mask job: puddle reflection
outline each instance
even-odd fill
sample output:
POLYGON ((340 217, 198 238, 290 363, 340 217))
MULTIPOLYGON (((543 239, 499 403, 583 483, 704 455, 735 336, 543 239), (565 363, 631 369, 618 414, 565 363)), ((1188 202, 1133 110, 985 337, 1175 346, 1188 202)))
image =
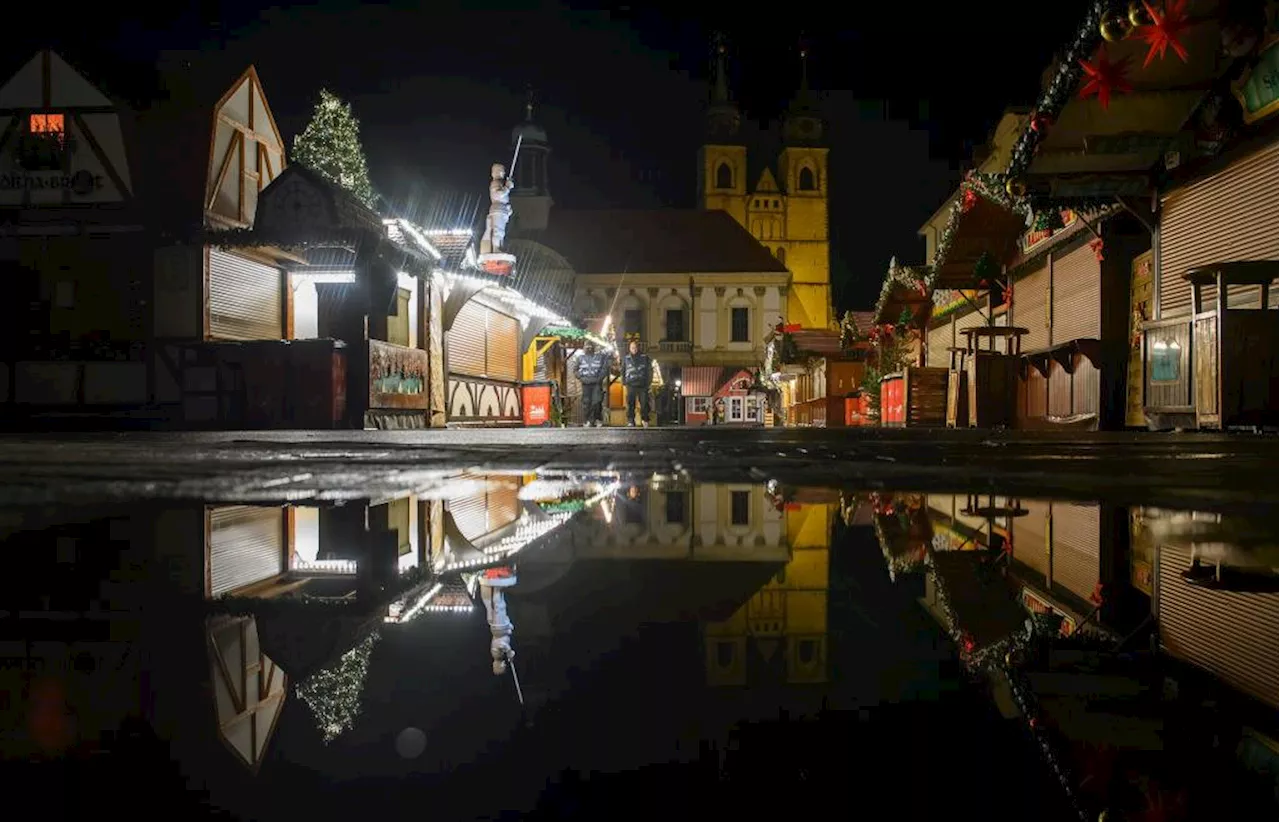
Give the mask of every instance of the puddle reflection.
MULTIPOLYGON (((939 740, 952 737, 958 762, 977 738, 1009 768, 1026 770, 1024 792, 1045 819, 1138 809, 1143 791, 1201 808, 1224 807, 1193 775, 1206 761, 1250 799, 1274 786, 1277 694, 1277 540, 1275 506, 1252 517, 991 495, 915 493, 699 482, 684 474, 461 474, 410 492, 342 503, 274 505, 162 502, 3 511, 0 516, 10 568, 2 583, 5 759, 74 759, 94 753, 125 755, 127 740, 151 734, 235 812, 265 818, 290 786, 365 778, 392 793, 426 785, 469 801, 477 812, 544 807, 564 772, 620 774, 658 763, 682 763, 725 791, 751 782, 769 761, 792 779, 839 781, 840 764, 909 744, 902 731, 928 715, 939 740), (809 757, 811 733, 830 733, 848 753, 809 757), (783 727, 786 743, 761 741, 783 727)), ((327 809, 355 808, 374 795, 366 788, 338 789, 327 809)), ((1011 819, 1024 813, 1003 793, 989 803, 1011 819)), ((888 765, 871 768, 879 781, 899 779, 888 765)))

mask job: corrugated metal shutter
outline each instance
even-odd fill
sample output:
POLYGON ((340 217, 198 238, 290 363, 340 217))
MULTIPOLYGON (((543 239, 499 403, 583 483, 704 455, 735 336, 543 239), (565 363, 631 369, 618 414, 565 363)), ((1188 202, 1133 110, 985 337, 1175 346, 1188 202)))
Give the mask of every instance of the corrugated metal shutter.
POLYGON ((927 357, 927 365, 931 367, 950 367, 950 354, 948 349, 955 346, 953 322, 949 321, 947 323, 929 331, 927 357))
POLYGON ((1062 586, 1082 600, 1089 601, 1099 580, 1099 553, 1100 519, 1099 506, 1062 503, 1055 503, 1051 507, 1053 548, 1053 582, 1062 586))
POLYGON ((481 377, 485 375, 485 337, 487 333, 487 317, 488 309, 472 300, 465 304, 459 312, 446 336, 448 367, 451 373, 470 376, 481 377))
POLYGON ((1277 707, 1278 597, 1276 593, 1243 593, 1208 590, 1187 584, 1180 574, 1191 566, 1190 549, 1160 546, 1158 560, 1157 614, 1162 647, 1171 655, 1207 670, 1236 688, 1261 700, 1272 707, 1277 707))
MULTIPOLYGON (((1276 228, 1280 221, 1280 187, 1277 182, 1278 144, 1272 144, 1219 172, 1173 191, 1162 199, 1158 280, 1160 319, 1167 319, 1190 315, 1191 311, 1191 288, 1181 277, 1188 270, 1200 265, 1227 261, 1274 260, 1280 257, 1280 242, 1276 228)), ((1256 293, 1256 288, 1233 288, 1230 295, 1233 305, 1248 305, 1256 293)), ((1274 281, 1270 293, 1270 306, 1276 306, 1277 291, 1274 281)), ((1207 298, 1205 310, 1212 308, 1215 302, 1207 298)))
POLYGON ((1078 339, 1098 339, 1100 335, 1101 292, 1100 287, 1100 267, 1093 249, 1085 244, 1059 257, 1053 257, 1051 271, 1053 290, 1052 324, 1050 345, 1056 345, 1078 339))
POLYGON ((969 339, 959 332, 967 328, 978 328, 978 325, 987 325, 987 317, 986 312, 980 311, 971 311, 963 316, 957 316, 956 321, 956 342, 957 346, 964 346, 969 343, 969 339))
POLYGON ((1033 351, 1050 347, 1047 308, 1049 277, 1048 262, 1021 279, 1015 281, 1014 288, 1013 319, 1016 326, 1027 328, 1029 332, 1022 340, 1023 351, 1033 351))
POLYGON ((1027 515, 1013 519, 1013 559, 1046 577, 1049 567, 1046 537, 1046 527, 1049 503, 1037 500, 1022 500, 1020 505, 1028 511, 1027 515))
POLYGON ((475 540, 487 533, 487 495, 483 490, 466 496, 450 499, 448 503, 449 510, 459 531, 469 540, 475 540))
POLYGON ((247 506, 231 506, 210 508, 210 595, 216 597, 242 587, 271 577, 284 571, 284 511, 279 508, 247 506))
POLYGON ((494 487, 490 489, 488 499, 488 521, 487 526, 489 532, 495 531, 512 523, 518 519, 520 511, 520 505, 518 497, 518 488, 513 484, 509 486, 494 487))
POLYGON ((210 336, 216 339, 237 340, 270 340, 283 338, 282 294, 284 278, 281 270, 217 249, 210 249, 209 300, 210 336))
POLYGON ((513 317, 488 308, 487 357, 486 357, 488 377, 495 380, 517 381, 519 372, 519 322, 513 317))

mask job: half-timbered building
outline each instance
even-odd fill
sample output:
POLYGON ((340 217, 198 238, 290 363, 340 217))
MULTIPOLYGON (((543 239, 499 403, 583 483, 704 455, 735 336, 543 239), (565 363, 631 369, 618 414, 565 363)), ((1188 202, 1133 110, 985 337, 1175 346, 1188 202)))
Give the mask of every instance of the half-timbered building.
POLYGON ((0 87, 0 262, 9 290, 0 323, 5 328, 5 354, 0 360, 0 402, 7 404, 7 416, 23 416, 84 406, 106 409, 141 403, 146 396, 146 371, 138 344, 147 337, 146 246, 128 142, 134 131, 135 117, 55 52, 40 51, 0 87))

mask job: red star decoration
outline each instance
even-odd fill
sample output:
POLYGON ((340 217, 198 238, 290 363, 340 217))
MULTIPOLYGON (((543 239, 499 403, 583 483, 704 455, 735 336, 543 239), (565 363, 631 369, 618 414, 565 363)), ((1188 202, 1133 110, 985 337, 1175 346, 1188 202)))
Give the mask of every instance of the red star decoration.
POLYGON ((1143 64, 1144 69, 1158 56, 1163 60, 1169 47, 1186 63, 1189 53, 1178 39, 1191 25, 1186 12, 1186 0, 1170 0, 1162 11, 1158 11, 1152 4, 1144 0, 1143 4, 1153 22, 1150 26, 1143 26, 1138 35, 1149 44, 1149 50, 1143 64))
POLYGON ((1102 239, 1098 238, 1090 241, 1089 246, 1095 255, 1096 261, 1101 262, 1104 260, 1104 243, 1102 239))
POLYGON ((1133 90, 1125 76, 1127 72, 1129 57, 1124 58, 1113 64, 1107 57, 1105 47, 1100 47, 1094 62, 1078 61, 1088 78, 1078 94, 1082 100, 1096 94, 1103 110, 1108 109, 1112 91, 1129 91, 1133 90))
POLYGON ((1096 606, 1101 606, 1103 603, 1103 583, 1097 583, 1093 592, 1090 598, 1090 602, 1096 606))
POLYGON ((972 209, 977 203, 977 194, 970 188, 965 188, 962 198, 962 213, 966 213, 972 209))

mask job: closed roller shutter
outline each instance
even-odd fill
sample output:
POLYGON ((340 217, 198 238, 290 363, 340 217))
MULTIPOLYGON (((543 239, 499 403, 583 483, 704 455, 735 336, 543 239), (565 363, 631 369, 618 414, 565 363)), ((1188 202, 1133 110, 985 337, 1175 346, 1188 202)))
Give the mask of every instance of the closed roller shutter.
POLYGON ((1092 596, 1099 579, 1099 537, 1100 521, 1099 506, 1056 503, 1051 508, 1053 549, 1052 563, 1052 577, 1054 585, 1060 585, 1083 601, 1088 602, 1092 596))
POLYGON ((1048 348, 1050 343, 1047 309, 1049 270, 1046 263, 1023 278, 1015 281, 1014 288, 1013 318, 1015 325, 1028 329, 1029 333, 1023 337, 1022 344, 1023 351, 1032 351, 1048 348))
POLYGON ((209 295, 209 333, 212 338, 228 340, 270 340, 283 338, 282 288, 283 278, 281 270, 213 248, 210 252, 209 295))
POLYGON ((1052 260, 1052 321, 1050 345, 1056 345, 1078 339, 1098 339, 1100 335, 1100 267, 1093 249, 1085 244, 1052 260))
POLYGON ((272 577, 284 571, 284 511, 279 508, 247 506, 210 508, 210 595, 216 597, 246 586, 272 577))
POLYGON ((450 373, 513 382, 517 381, 519 372, 519 322, 513 317, 499 312, 473 299, 460 310, 447 336, 450 373))
POLYGON ((1013 555, 1015 560, 1043 576, 1047 576, 1049 563, 1046 539, 1046 528, 1049 503, 1036 500, 1022 500, 1021 504, 1029 513, 1025 516, 1013 518, 1013 555))
POLYGON ((466 496, 449 499, 448 508, 459 531, 469 540, 473 541, 484 535, 487 531, 487 495, 483 490, 466 496))
POLYGON ((492 532, 511 524, 519 518, 520 510, 520 503, 518 497, 518 488, 513 484, 494 487, 490 489, 488 500, 488 532, 492 532))
POLYGON ((514 482, 506 479, 475 478, 481 482, 489 483, 486 488, 449 501, 449 509, 460 532, 469 540, 476 541, 491 533, 516 521, 520 514, 519 488, 514 482))
MULTIPOLYGON (((1230 261, 1276 260, 1280 255, 1277 227, 1280 222, 1280 187, 1277 182, 1278 147, 1274 143, 1217 173, 1177 189, 1163 198, 1160 224, 1158 285, 1160 319, 1167 319, 1190 315, 1192 306, 1191 288, 1181 277, 1187 270, 1205 264, 1230 261)), ((1233 305, 1244 306, 1251 305, 1257 290, 1251 287, 1232 288, 1230 296, 1233 305)), ((1270 306, 1276 306, 1277 293, 1274 281, 1270 293, 1270 306)), ((1206 288, 1206 311, 1214 304, 1206 288)))
POLYGON ((487 356, 488 378, 513 382, 518 379, 519 367, 519 322, 513 317, 488 309, 487 356))
POLYGON ((452 326, 446 336, 448 366, 450 373, 470 376, 481 377, 485 375, 485 337, 487 333, 487 317, 488 309, 472 300, 466 303, 458 313, 452 326))
POLYGON ((931 367, 950 367, 950 353, 948 349, 955 345, 953 323, 949 321, 943 325, 930 330, 928 338, 927 365, 931 367))
MULTIPOLYGON (((969 344, 971 337, 961 333, 963 330, 976 327, 985 326, 987 322, 985 314, 980 311, 972 311, 964 316, 957 316, 955 320, 955 339, 957 347, 963 347, 969 344)), ((966 368, 972 370, 972 363, 967 361, 966 368)))
POLYGON ((1190 549, 1160 546, 1158 550, 1157 613, 1161 645, 1171 655, 1208 671, 1242 692, 1252 695, 1274 708, 1277 704, 1278 597, 1276 593, 1246 593, 1208 590, 1187 584, 1180 574, 1191 565, 1190 549))

